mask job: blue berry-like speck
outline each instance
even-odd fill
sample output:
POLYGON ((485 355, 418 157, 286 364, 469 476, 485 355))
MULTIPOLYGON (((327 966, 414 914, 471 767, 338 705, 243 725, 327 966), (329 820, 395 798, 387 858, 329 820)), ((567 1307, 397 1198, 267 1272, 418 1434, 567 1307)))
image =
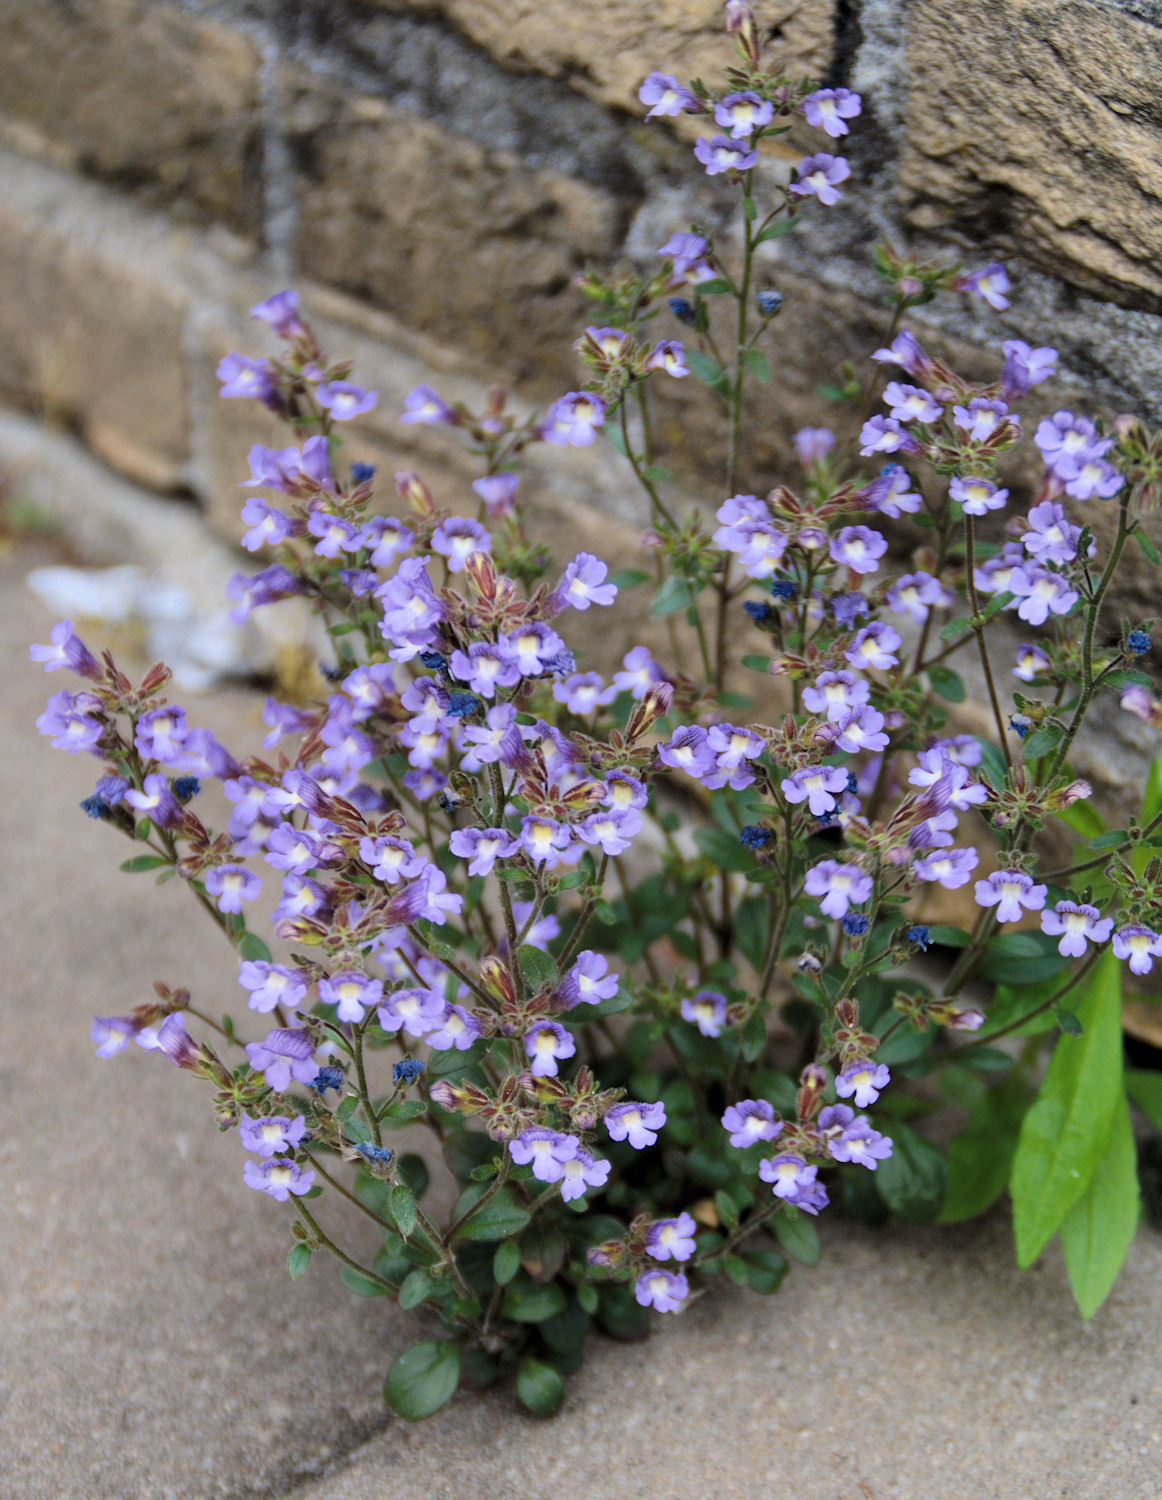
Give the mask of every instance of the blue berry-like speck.
POLYGON ((184 804, 199 794, 201 788, 199 779, 190 775, 174 779, 173 786, 174 795, 184 804))
POLYGON ((739 837, 742 845, 748 849, 757 850, 766 845, 773 837, 772 831, 759 825, 746 825, 740 831, 739 837))
POLYGON ((779 310, 783 302, 783 294, 776 290, 764 290, 756 294, 756 304, 760 313, 765 317, 771 317, 779 310))
POLYGON ((352 463, 351 468, 351 476, 356 484, 362 484, 371 480, 375 473, 375 466, 367 463, 352 463))
POLYGON ((455 692, 450 695, 445 713, 448 717, 457 718, 469 716, 475 713, 480 707, 480 701, 474 694, 463 692, 455 692))
POLYGON ((918 925, 907 930, 905 939, 924 950, 931 946, 932 940, 929 927, 925 925, 918 925))
POLYGON ((424 1063, 417 1059, 408 1058, 396 1062, 393 1067, 393 1082, 406 1085, 415 1081, 422 1073, 424 1069, 424 1063))
POLYGON ((761 601, 745 601, 743 605, 744 610, 756 624, 761 624, 768 620, 771 614, 771 605, 761 601))
POLYGON ((862 935, 868 930, 869 924, 868 918, 861 914, 849 911, 844 917, 842 921, 843 930, 849 935, 854 936, 862 935))
POLYGON ((1146 654, 1151 648, 1151 637, 1143 630, 1133 630, 1127 638, 1127 646, 1130 652, 1136 655, 1146 654))
POLYGON ((89 818, 96 819, 108 817, 110 809, 108 804, 96 796, 88 796, 79 805, 89 818))
POLYGON ((671 311, 678 320, 688 325, 692 325, 696 317, 694 306, 686 299, 675 297, 668 299, 668 304, 671 311))
POLYGON ((341 1068, 328 1066, 321 1069, 311 1085, 320 1095, 325 1095, 328 1090, 341 1090, 345 1078, 341 1068))
POLYGON ((394 1154, 390 1149, 366 1142, 356 1143, 354 1149, 368 1160, 378 1161, 386 1164, 392 1160, 394 1154))
POLYGON ((796 584, 792 580, 775 579, 771 585, 771 591, 774 597, 787 601, 794 599, 798 592, 796 584))
POLYGON ((1021 715, 1015 715, 1010 717, 1009 722, 1009 726, 1018 736, 1022 740, 1026 737, 1032 727, 1032 721, 1026 717, 1021 715))
POLYGON ((431 670, 440 670, 446 668, 448 663, 445 654, 436 651, 421 652, 419 658, 422 664, 431 670))

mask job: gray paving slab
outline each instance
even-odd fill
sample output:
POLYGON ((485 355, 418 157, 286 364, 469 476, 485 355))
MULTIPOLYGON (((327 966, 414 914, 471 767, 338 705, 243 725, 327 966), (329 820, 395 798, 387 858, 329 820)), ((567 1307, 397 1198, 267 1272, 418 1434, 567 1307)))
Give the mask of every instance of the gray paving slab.
MULTIPOLYGON (((76 810, 91 785, 93 762, 52 751, 31 727, 45 696, 62 682, 27 666, 27 641, 44 639, 51 622, 21 588, 30 553, 0 559, 0 831, 5 862, 0 882, 0 1063, 3 1269, 0 1273, 0 1497, 4 1500, 226 1500, 293 1494, 296 1500, 480 1500, 585 1496, 786 1495, 801 1500, 1153 1500, 1162 1495, 1162 1237, 1143 1229, 1118 1288, 1090 1325, 1077 1319, 1056 1254, 1026 1276, 1014 1272, 1005 1215, 959 1230, 894 1227, 876 1233, 834 1220, 824 1223, 825 1258, 814 1272, 797 1269, 774 1301, 729 1289, 707 1296, 641 1346, 599 1342, 553 1423, 520 1416, 504 1393, 465 1396, 419 1427, 383 1417, 379 1393, 384 1366, 424 1325, 413 1316, 349 1297, 329 1269, 290 1284, 282 1269, 287 1217, 242 1186, 236 1140, 218 1135, 199 1087, 155 1058, 135 1055, 98 1063, 87 1037, 90 1016, 144 999, 153 978, 192 980, 205 999, 234 990, 231 954, 173 886, 140 903, 133 879, 116 874, 117 842, 76 810)), ((231 740, 257 728, 255 697, 239 691, 197 701, 197 717, 231 740)))

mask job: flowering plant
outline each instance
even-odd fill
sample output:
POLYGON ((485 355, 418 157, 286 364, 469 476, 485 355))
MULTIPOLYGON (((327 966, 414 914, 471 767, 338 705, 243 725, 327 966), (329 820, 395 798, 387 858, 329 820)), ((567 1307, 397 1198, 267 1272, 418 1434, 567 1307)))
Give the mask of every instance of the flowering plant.
POLYGON ((850 168, 826 150, 802 159, 789 183, 764 171, 762 142, 788 135, 796 115, 838 142, 861 113, 858 94, 800 84, 765 62, 750 6, 730 0, 726 18, 740 55, 717 90, 653 73, 640 90, 650 115, 712 119, 694 154, 739 193, 738 238, 691 227, 659 248, 660 267, 579 279, 602 316, 576 346, 590 376, 538 420, 515 417, 499 392, 478 412, 420 386, 401 419, 455 428, 481 464, 469 516, 438 509, 419 474, 396 475, 397 507, 381 511, 372 468, 342 462, 338 428, 377 402, 321 350, 291 291, 253 309, 284 343, 279 357, 227 356, 222 395, 257 398, 293 428, 291 447, 251 449, 251 486, 284 498, 246 500, 244 547, 279 559, 231 585, 236 617, 293 595, 315 604, 333 641, 327 701, 266 704, 264 752, 238 758, 165 696, 169 672, 157 665, 136 685, 62 623, 33 659, 80 674, 82 690, 56 692, 37 726, 59 747, 105 763, 85 810, 141 846, 121 868, 183 881, 237 951, 244 1020, 166 984, 130 1013, 94 1022, 98 1055, 154 1049, 210 1086, 219 1127, 239 1134, 245 1183, 288 1207, 293 1278, 330 1251, 352 1292, 430 1309, 446 1336, 408 1348, 387 1373, 387 1401, 411 1419, 512 1367, 519 1399, 535 1413, 555 1410, 591 1326, 633 1337, 723 1276, 763 1294, 778 1290, 788 1261, 817 1259, 816 1219, 836 1191, 857 1215, 961 1220, 1011 1191, 1020 1263, 1029 1264, 1059 1230, 1079 1306, 1089 1315, 1110 1288, 1136 1225, 1137 1187, 1127 1093, 1158 1113, 1152 1080, 1122 1072, 1121 967, 1146 975, 1162 952, 1162 758, 1154 763, 1138 821, 1109 832, 1068 763, 1081 724, 1105 694, 1158 725, 1162 711, 1137 663, 1150 652, 1149 623, 1112 624, 1102 609, 1128 540, 1159 561, 1141 520, 1162 493, 1162 440, 1125 418, 1110 433, 1066 410, 1037 426, 1042 474, 1028 514, 1014 512, 998 466, 1022 437, 1019 403, 1055 370, 1055 351, 1009 340, 995 381, 974 385, 928 354, 900 322, 908 309, 955 290, 1007 307, 1008 278, 998 264, 973 273, 876 251, 891 297, 891 327, 836 423, 796 435, 802 482, 744 494, 746 388, 771 377, 764 345, 781 307, 761 247, 795 228, 805 200, 835 205, 850 168), (617 571, 585 551, 558 568, 521 516, 519 460, 532 443, 590 445, 602 436, 623 455, 650 503, 649 569, 617 571), (698 512, 679 518, 652 447, 650 412, 656 384, 695 375, 726 418, 725 494, 712 532, 698 512), (635 646, 608 683, 583 657, 591 623, 619 594, 653 585, 649 613, 668 629, 668 652, 635 646), (336 1236, 326 1198, 344 1198, 375 1224, 381 1248, 362 1262, 336 1236), (966 694, 956 657, 979 661, 988 731, 970 734, 949 719, 966 694), (936 1101, 968 1110, 947 1156, 909 1123, 936 1101), (247 922, 265 864, 280 884, 272 948, 247 922), (1014 616, 1029 628, 1005 692, 990 644, 1014 616), (192 805, 206 779, 217 779, 233 810, 216 831, 192 805), (965 928, 925 916, 941 890, 971 913, 965 928), (1117 514, 1102 557, 1086 509, 1095 503, 1117 514), (996 983, 987 1011, 961 998, 973 976, 996 983), (740 690, 735 638, 751 634, 741 662, 762 701, 740 690), (1045 869, 1046 832, 1075 849, 1045 869), (649 325, 669 314, 689 333, 658 338, 649 325), (402 1130, 426 1131, 431 1151, 403 1150, 402 1130))

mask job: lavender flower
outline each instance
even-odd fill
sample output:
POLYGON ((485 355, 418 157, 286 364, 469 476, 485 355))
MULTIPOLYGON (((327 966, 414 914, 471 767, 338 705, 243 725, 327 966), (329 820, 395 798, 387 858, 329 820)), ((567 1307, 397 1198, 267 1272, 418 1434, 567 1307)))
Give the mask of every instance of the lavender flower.
POLYGON ((1044 908, 1048 886, 1035 884, 1031 877, 1019 871, 995 871, 984 880, 975 883, 975 897, 977 904, 983 907, 996 907, 996 919, 1001 922, 1014 922, 1020 920, 1024 911, 1038 911, 1044 908))
POLYGON ((377 405, 378 397, 376 393, 344 381, 334 381, 318 385, 315 394, 319 404, 330 412, 332 419, 336 421, 350 420, 371 410, 377 405))
POLYGON ((32 645, 29 650, 30 660, 42 663, 45 671, 50 672, 66 667, 79 675, 98 681, 102 675, 100 666, 81 640, 75 634, 72 620, 66 619, 54 626, 50 632, 50 645, 32 645))
POLYGON ((618 993, 619 981, 617 974, 608 971, 608 960, 594 950, 581 950, 569 971, 559 993, 567 1002, 570 1008, 577 1003, 595 1004, 611 999, 618 993))
POLYGON ((803 704, 812 713, 824 713, 830 722, 836 722, 845 717, 850 710, 856 709, 867 703, 870 691, 869 684, 863 679, 857 679, 853 673, 828 671, 821 674, 814 685, 804 689, 802 695, 803 704))
POLYGON ((336 1006, 338 1019, 343 1022, 357 1025, 362 1022, 367 1011, 376 1007, 382 998, 383 986, 381 981, 370 977, 356 970, 344 970, 319 981, 319 1000, 336 1006))
POLYGON ((852 665, 861 669, 873 668, 885 670, 898 664, 899 658, 894 654, 901 643, 900 635, 889 625, 883 622, 874 622, 855 634, 850 645, 844 652, 845 659, 852 665))
POLYGON ((979 854, 975 848, 945 849, 916 861, 913 868, 917 878, 929 882, 937 883, 949 890, 960 888, 967 883, 979 861, 979 854))
POLYGON ((295 1148, 301 1143, 306 1132, 306 1120, 302 1114, 293 1117, 275 1116, 256 1118, 243 1114, 239 1123, 239 1138, 244 1148, 262 1157, 270 1157, 295 1148))
POLYGON ((453 518, 442 523, 432 535, 432 549, 446 558, 449 570, 454 572, 463 569, 468 558, 474 552, 491 552, 491 538, 488 532, 474 520, 462 518, 453 518))
POLYGON ((1066 481, 1065 488, 1070 497, 1079 500, 1088 500, 1096 495, 1103 499, 1111 498, 1120 491, 1126 481, 1111 463, 1100 457, 1085 457, 1078 465, 1076 473, 1066 481))
POLYGON ((1026 683, 1030 683, 1050 666, 1049 657, 1043 649, 1036 645, 1025 644, 1018 648, 1017 664, 1012 670, 1012 675, 1026 683))
POLYGON ((679 1311, 689 1293, 688 1281, 684 1274, 655 1270, 650 1270, 639 1276, 635 1286, 635 1299, 642 1307, 651 1307, 662 1313, 679 1311))
POLYGON ((847 772, 837 767, 825 766, 802 768, 780 782, 780 786, 786 801, 796 805, 806 801, 810 811, 816 818, 835 811, 838 795, 847 789, 847 772))
POLYGON ((1010 304, 1006 293, 1012 288, 1004 266, 999 263, 992 263, 985 267, 961 276, 956 283, 957 289, 969 292, 985 301, 996 310, 1005 310, 1010 304))
POLYGON ((835 444, 835 434, 828 428, 804 428, 794 434, 793 441, 800 463, 808 470, 812 465, 825 461, 835 444))
POLYGON ((961 504, 965 514, 979 516, 1003 507, 1008 498, 1008 490, 999 488, 987 478, 976 476, 959 477, 955 475, 950 481, 949 492, 952 499, 961 504))
POLYGON ((680 232, 675 234, 656 252, 658 256, 673 262, 674 276, 674 285, 684 279, 692 267, 701 262, 709 246, 708 241, 700 235, 686 232, 680 232))
POLYGON ((695 157, 705 168, 708 175, 717 175, 731 171, 746 172, 756 165, 758 158, 758 150, 751 150, 744 144, 725 136, 700 137, 695 146, 695 157))
POLYGON ((1162 957, 1162 937, 1140 924, 1129 924, 1119 929, 1113 935, 1113 951, 1119 959, 1128 960, 1130 971, 1138 975, 1143 975, 1151 971, 1154 957, 1162 957))
POLYGON ((287 967, 260 960, 243 960, 239 970, 239 984, 250 992, 248 1002, 250 1008, 259 1012, 270 1012, 280 1005, 292 1010, 300 1004, 307 994, 308 986, 302 975, 287 967))
POLYGON ((445 1004, 442 993, 432 989, 416 988, 403 988, 388 992, 377 1007, 377 1017, 382 1031, 394 1034, 402 1030, 412 1037, 421 1038, 434 1029, 443 1027, 446 1023, 445 1004))
POLYGON ((713 773, 716 763, 716 756, 709 744, 707 731, 699 725, 691 725, 675 730, 668 743, 658 745, 657 750, 658 759, 662 764, 685 771, 696 779, 701 779, 713 773))
POLYGON ((783 1122, 775 1119, 773 1106, 765 1100, 744 1099, 728 1107, 721 1118, 722 1125, 729 1133, 729 1144, 733 1147, 742 1149, 761 1141, 774 1140, 783 1130, 783 1122))
POLYGON ((307 330, 298 313, 299 299, 298 293, 293 290, 285 290, 271 296, 257 304, 250 311, 250 318, 266 323, 280 337, 288 341, 292 341, 306 335, 307 330))
POLYGON ((420 385, 411 391, 405 399, 405 408, 400 420, 405 424, 421 424, 428 425, 445 423, 454 424, 457 419, 454 411, 430 386, 420 385))
POLYGON ((278 1202, 285 1202, 291 1194, 301 1196, 309 1191, 316 1175, 314 1170, 302 1170, 291 1158, 275 1158, 261 1162, 247 1161, 244 1167, 244 1180, 247 1186, 267 1193, 278 1202))
POLYGON ((449 1050, 467 1051, 482 1035, 483 1030, 477 1016, 457 1004, 450 1004, 439 1028, 426 1036, 427 1045, 434 1051, 449 1050))
POLYGON ((1085 462, 1102 458, 1112 445, 1112 439, 1100 439, 1093 423, 1066 410, 1060 410, 1051 417, 1042 420, 1035 432, 1034 441, 1040 450, 1048 468, 1064 482, 1074 479, 1085 462))
POLYGON ((498 688, 514 686, 520 679, 520 671, 503 646, 490 642, 472 642, 466 653, 458 649, 453 652, 450 661, 450 671, 456 678, 469 684, 472 691, 482 697, 490 699, 495 696, 498 688))
POLYGON ((720 1034, 726 1023, 726 1004, 725 997, 719 993, 707 990, 701 990, 691 998, 683 1000, 681 1004, 681 1015, 686 1021, 696 1024, 702 1035, 713 1038, 720 1034))
POLYGON ((796 168, 798 180, 790 184, 790 192, 797 196, 815 195, 823 205, 832 205, 841 200, 842 195, 836 186, 850 177, 850 167, 845 159, 826 153, 819 153, 800 160, 796 168))
POLYGON ((241 865, 224 865, 210 871, 205 880, 205 888, 208 895, 214 898, 219 911, 229 914, 241 912, 242 902, 256 899, 262 888, 262 879, 241 865))
POLYGON ((470 860, 466 870, 470 876, 484 876, 490 874, 497 859, 510 857, 520 852, 521 844, 503 828, 484 829, 472 828, 453 831, 450 840, 451 851, 459 857, 470 860))
POLYGON ((535 1179, 548 1184, 562 1181, 565 1164, 576 1156, 580 1146, 579 1138, 540 1127, 532 1127, 524 1130, 507 1145, 514 1162, 520 1165, 530 1165, 535 1179))
POLYGON ((836 1091, 841 1098, 853 1097, 856 1107, 864 1108, 875 1102, 881 1092, 890 1082, 890 1072, 886 1065, 873 1063, 870 1059, 862 1059, 847 1066, 835 1079, 836 1091))
POLYGON ((591 814, 575 827, 577 836, 582 842, 592 845, 599 845, 605 854, 614 857, 621 855, 630 847, 633 838, 642 828, 642 816, 634 809, 602 809, 591 814))
POLYGON ((1008 589, 1018 599, 1017 614, 1030 625, 1043 625, 1050 614, 1067 615, 1081 597, 1062 575, 1031 566, 1019 566, 1014 568, 1008 582, 1008 589))
POLYGON ((805 1162, 804 1158, 794 1153, 788 1153, 759 1162, 759 1179, 772 1184, 772 1194, 794 1206, 804 1206, 802 1200, 808 1196, 817 1176, 818 1168, 805 1162))
POLYGON ((292 1079, 303 1084, 312 1084, 318 1072, 318 1065, 314 1058, 311 1034, 308 1030, 275 1028, 268 1033, 262 1042, 247 1044, 245 1048, 252 1070, 264 1073, 266 1084, 276 1092, 286 1092, 292 1079))
POLYGON ((646 1250, 655 1261, 671 1259, 678 1262, 689 1260, 696 1251, 695 1235, 697 1227, 696 1222, 690 1214, 683 1212, 675 1218, 654 1221, 649 1225, 646 1236, 646 1250))
POLYGON ((821 909, 827 916, 840 920, 846 915, 851 905, 860 905, 870 897, 873 886, 872 878, 856 866, 841 864, 833 860, 824 860, 813 866, 807 873, 804 887, 807 894, 820 900, 821 909))
POLYGON ((701 779, 708 789, 716 789, 727 786, 734 790, 741 790, 753 784, 756 778, 748 763, 762 754, 766 744, 753 730, 726 724, 712 726, 707 732, 705 747, 714 758, 712 770, 701 779))
POLYGON ((1082 529, 1069 523, 1061 504, 1047 500, 1032 507, 1028 514, 1029 528, 1022 537, 1022 544, 1031 557, 1042 563, 1062 565, 1074 561, 1082 529))
POLYGON ((535 1077, 556 1076, 558 1072, 558 1060, 564 1060, 574 1055, 576 1050, 575 1040, 565 1028, 556 1022, 542 1020, 536 1022, 524 1036, 525 1051, 532 1061, 530 1070, 535 1077))
POLYGON ((538 677, 550 669, 566 650, 564 639, 544 623, 530 623, 506 636, 502 636, 500 643, 523 677, 538 677))
POLYGON ((802 102, 803 111, 808 123, 815 128, 822 128, 830 137, 837 138, 849 133, 848 120, 858 117, 861 112, 861 96, 845 88, 831 89, 825 88, 808 95, 802 102))
POLYGON ((697 98, 671 75, 654 70, 642 83, 638 96, 641 103, 649 106, 645 119, 677 116, 684 112, 698 112, 701 107, 697 98))
POLYGON ((909 432, 896 418, 876 415, 865 422, 860 433, 861 455, 868 456, 877 452, 890 453, 900 451, 911 453, 919 452, 919 446, 909 432))
POLYGON ((606 706, 613 701, 617 691, 615 686, 606 687, 600 675, 596 673, 576 673, 561 681, 554 683, 552 690, 553 697, 568 708, 571 713, 581 716, 596 712, 597 708, 606 706))
POLYGON ((1091 905, 1080 905, 1061 899, 1052 909, 1046 908, 1041 911, 1041 929, 1045 934, 1062 937, 1057 950, 1065 957, 1081 957, 1086 953, 1089 941, 1099 945, 1107 940, 1113 927, 1113 918, 1102 918, 1098 909, 1091 905))
POLYGON ((605 1185, 611 1170, 611 1162, 597 1159, 583 1147, 578 1145, 575 1154, 564 1162, 561 1183, 562 1198, 566 1201, 571 1201, 584 1195, 587 1186, 601 1187, 605 1185))
POLYGON ((114 1016, 110 1017, 95 1017, 90 1032, 91 1040, 97 1043, 96 1056, 100 1058, 108 1058, 114 1056, 127 1049, 129 1045, 142 1031, 140 1023, 131 1017, 114 1016))
POLYGON ((657 1140, 657 1133, 666 1123, 666 1108, 661 1102, 639 1104, 634 1102, 625 1102, 613 1106, 605 1115, 605 1125, 612 1140, 627 1141, 633 1149, 642 1149, 654 1145, 657 1140))
POLYGON ((1008 340, 1003 343, 1004 362, 1001 373, 1002 396, 1006 402, 1019 399, 1026 395, 1031 387, 1052 377, 1056 372, 1057 351, 1050 347, 1031 348, 1027 343, 1019 340, 1008 340))
POLYGON ((691 372, 685 361, 685 351, 681 342, 673 340, 663 340, 658 343, 645 362, 644 369, 661 371, 675 378, 683 378, 691 372))
POLYGON ((732 138, 736 140, 746 140, 757 130, 768 125, 773 117, 774 105, 750 90, 725 97, 715 106, 715 122, 724 129, 728 129, 732 138))
POLYGON ((597 429, 604 424, 605 416, 605 404, 600 398, 589 393, 570 392, 556 401, 549 409, 542 430, 544 440, 556 445, 588 446, 592 443, 597 429))
POLYGON ((849 754, 855 754, 864 751, 879 752, 887 748, 889 737, 883 730, 885 716, 868 704, 848 711, 834 722, 835 748, 849 754))
POLYGON ((264 359, 251 359, 232 352, 224 357, 217 367, 217 377, 222 383, 221 396, 226 398, 239 397, 250 397, 261 401, 273 409, 278 408, 278 389, 269 362, 264 359))
POLYGON ((160 774, 152 774, 145 777, 142 791, 126 790, 123 800, 159 828, 174 828, 181 820, 183 815, 181 807, 166 777, 160 774))
POLYGON ((593 554, 581 552, 567 565, 560 583, 552 595, 553 602, 558 609, 570 607, 584 612, 592 605, 612 605, 617 595, 617 587, 607 581, 608 566, 593 554))
POLYGON ((930 393, 920 387, 891 382, 885 387, 883 399, 889 408, 889 415, 900 422, 918 421, 925 424, 937 421, 943 412, 943 407, 930 393))
POLYGON ((948 602, 946 592, 939 580, 924 572, 900 576, 887 595, 887 603, 894 612, 909 615, 918 624, 923 624, 932 608, 941 606, 948 602))
POLYGON ((866 1117, 855 1117, 851 1107, 838 1104, 823 1109, 819 1115, 817 1125, 829 1153, 835 1161, 861 1165, 875 1172, 879 1160, 887 1159, 892 1153, 893 1141, 872 1128, 866 1117))

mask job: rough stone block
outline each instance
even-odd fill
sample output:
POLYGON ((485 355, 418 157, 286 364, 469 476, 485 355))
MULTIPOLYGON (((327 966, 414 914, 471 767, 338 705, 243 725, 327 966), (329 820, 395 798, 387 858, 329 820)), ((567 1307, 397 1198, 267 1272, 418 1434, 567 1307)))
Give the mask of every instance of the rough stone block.
POLYGON ((18 402, 80 428, 90 446, 116 468, 155 489, 169 490, 181 485, 187 452, 187 412, 182 341, 186 296, 170 278, 150 276, 98 235, 79 232, 70 190, 66 179, 60 200, 53 194, 62 184, 31 169, 25 182, 5 165, 6 201, 0 201, 0 282, 10 293, 0 299, 0 387, 18 402))
MULTIPOLYGON (((641 4, 639 0, 595 0, 584 7, 560 0, 437 0, 402 0, 407 9, 429 13, 434 9, 503 62, 532 68, 569 83, 583 93, 615 107, 637 109, 637 88, 648 73, 658 67, 679 77, 714 76, 734 56, 723 35, 723 7, 719 0, 667 0, 664 5, 641 4)), ((830 59, 834 25, 832 4, 801 0, 775 0, 761 7, 761 20, 784 46, 793 66, 820 76, 830 59)), ((401 9, 400 0, 380 0, 391 9, 401 9)))
POLYGON ((1014 252, 1077 287, 1127 307, 1162 311, 1162 123, 1157 82, 1162 75, 1162 31, 1146 10, 1084 0, 972 0, 968 7, 943 0, 921 0, 909 18, 906 142, 901 164, 900 197, 905 218, 917 229, 958 235, 999 254, 1014 252))
POLYGON ((41 149, 53 160, 108 181, 188 218, 208 212, 243 232, 256 230, 263 196, 257 181, 259 56, 253 42, 228 27, 170 5, 149 0, 0 0, 0 29, 4 36, 4 66, 0 70, 0 124, 19 129, 22 148, 41 149))

